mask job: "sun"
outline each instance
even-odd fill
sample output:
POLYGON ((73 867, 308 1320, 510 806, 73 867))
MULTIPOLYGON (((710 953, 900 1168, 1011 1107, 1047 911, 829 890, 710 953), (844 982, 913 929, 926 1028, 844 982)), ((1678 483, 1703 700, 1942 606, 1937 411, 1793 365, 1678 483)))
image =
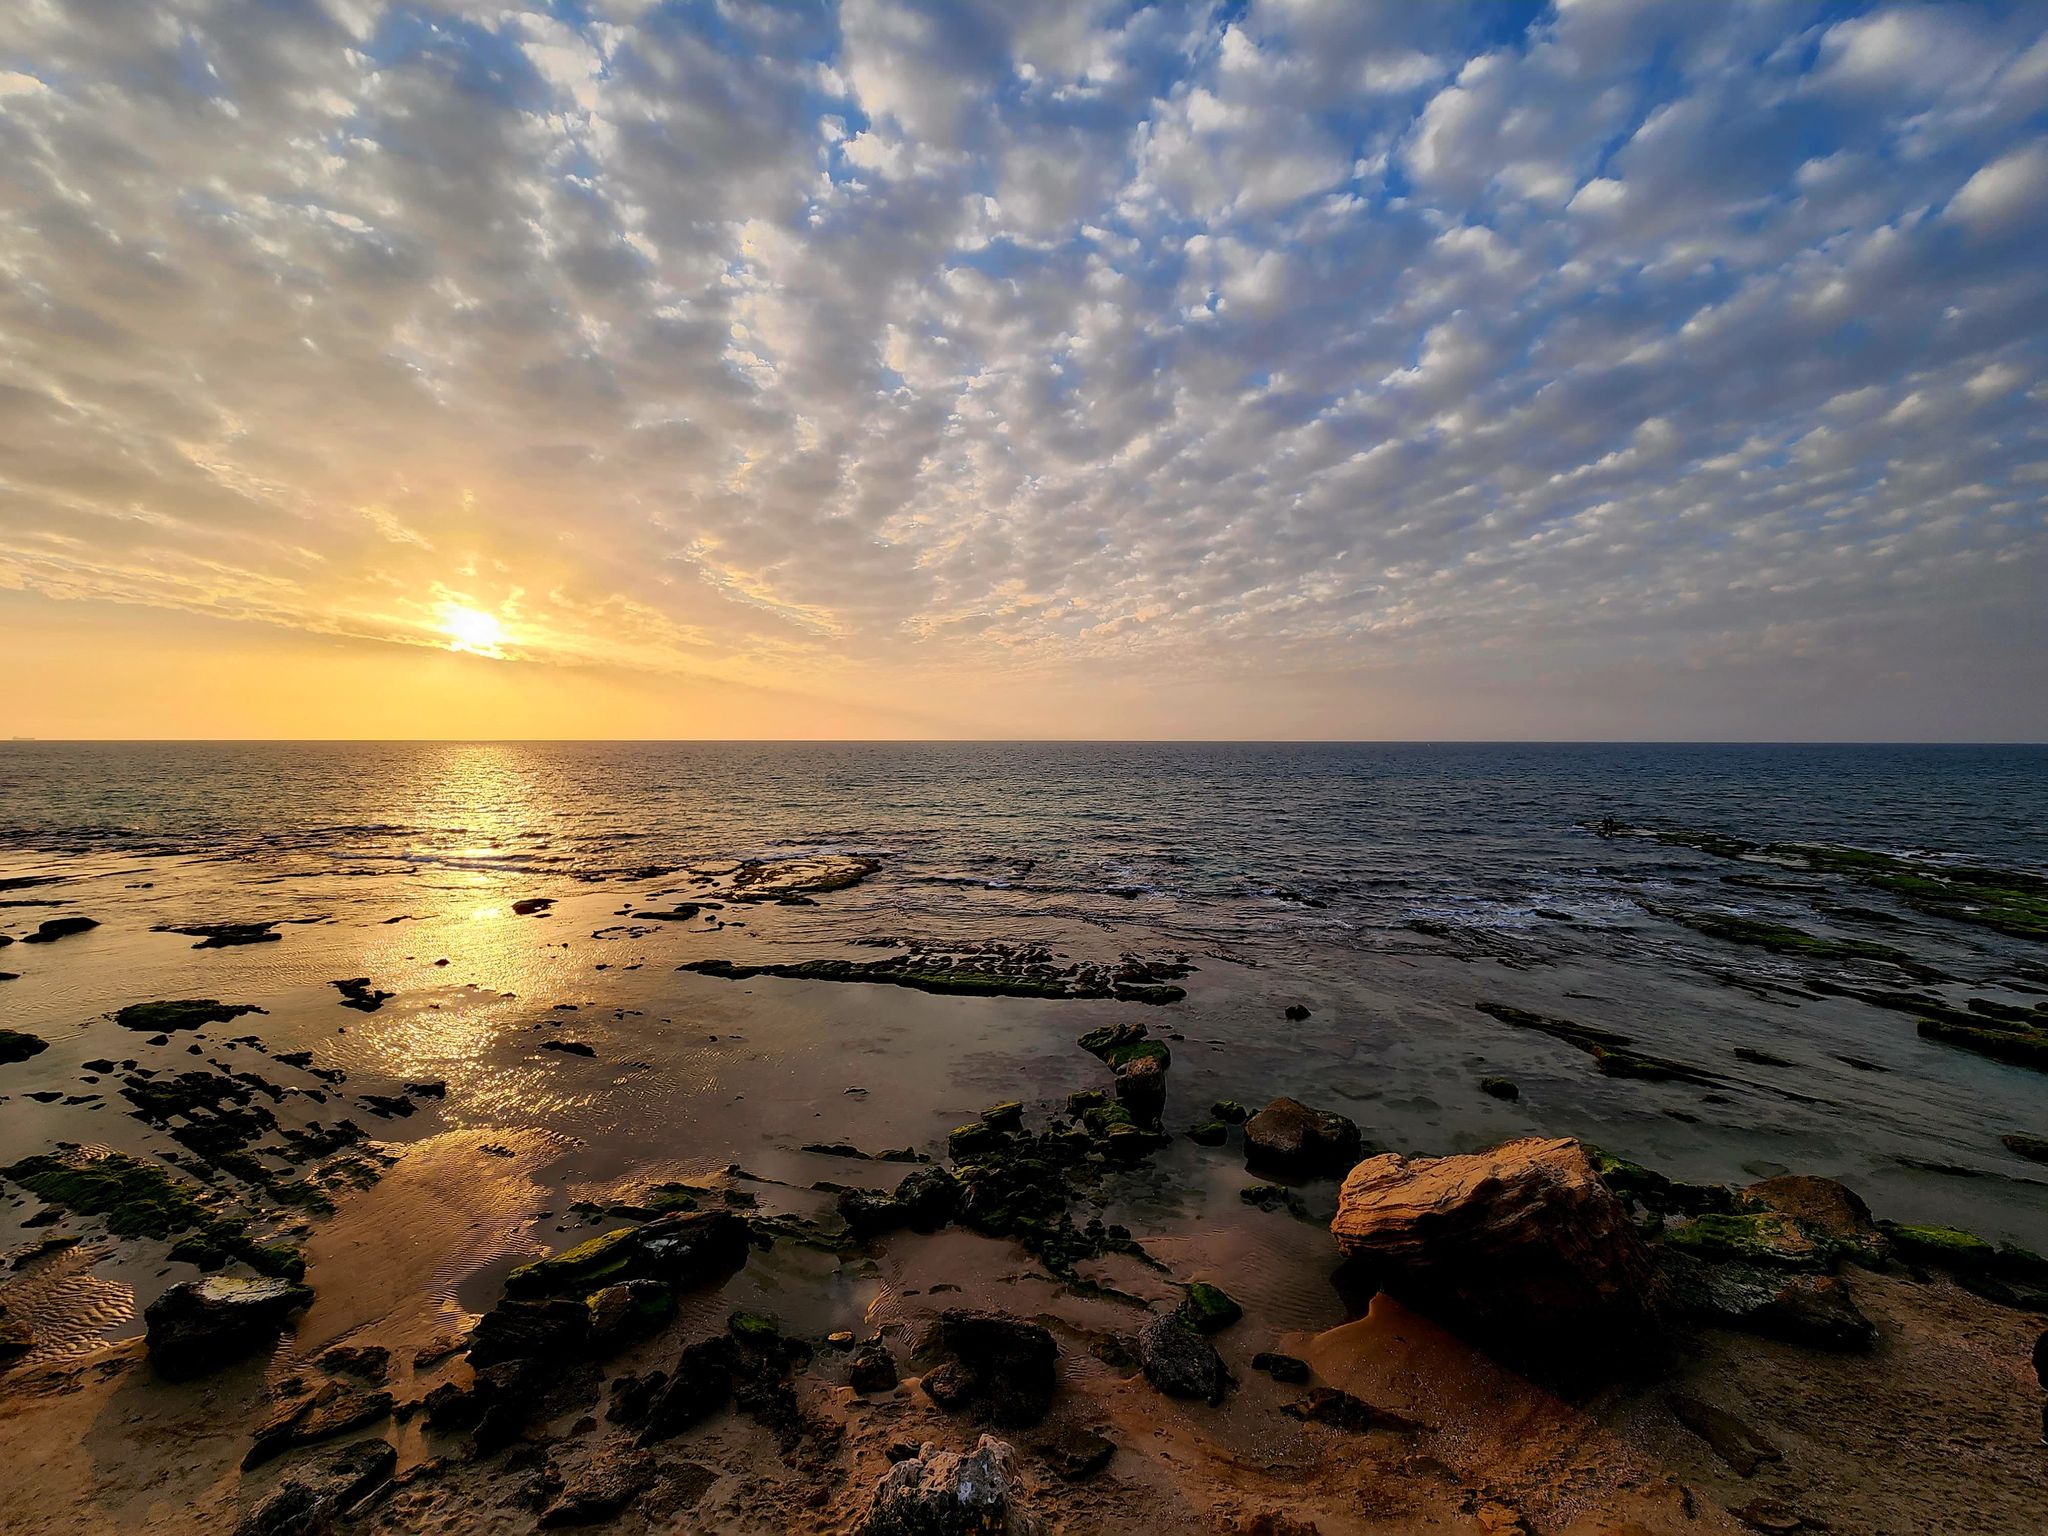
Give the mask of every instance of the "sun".
POLYGON ((499 646, 504 634, 502 623, 495 615, 481 610, 450 604, 443 607, 440 626, 448 636, 450 649, 457 652, 494 657, 500 655, 499 646))

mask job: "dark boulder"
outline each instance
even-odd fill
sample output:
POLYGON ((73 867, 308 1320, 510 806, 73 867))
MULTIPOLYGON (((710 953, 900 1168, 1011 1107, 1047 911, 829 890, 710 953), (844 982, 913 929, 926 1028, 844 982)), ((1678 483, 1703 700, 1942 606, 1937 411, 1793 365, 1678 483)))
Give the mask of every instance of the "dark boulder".
POLYGON ((741 1364, 741 1349, 730 1335, 718 1335, 685 1346, 675 1368, 649 1402, 638 1444, 648 1446, 670 1438, 704 1421, 722 1408, 732 1398, 735 1374, 741 1364))
POLYGON ((892 1391, 898 1384, 898 1373, 893 1359, 886 1347, 877 1340, 859 1347, 849 1365, 848 1382, 854 1391, 864 1396, 892 1391))
POLYGON ((1248 1120, 1244 1130, 1246 1165, 1251 1171, 1297 1178, 1342 1177, 1359 1160, 1363 1140, 1354 1122, 1333 1112, 1313 1109, 1291 1098, 1278 1098, 1248 1120))
POLYGON ((290 1313, 312 1301, 312 1292, 307 1287, 281 1278, 249 1279, 216 1275, 176 1285, 162 1293, 145 1311, 148 1356, 160 1374, 178 1381, 210 1372, 231 1361, 273 1346, 290 1313))
POLYGON ((329 1381, 301 1400, 285 1405, 254 1429, 252 1443, 241 1462, 245 1472, 292 1449, 326 1440, 379 1422, 391 1415, 394 1400, 387 1391, 358 1392, 329 1381))
POLYGON ((1219 1354, 1207 1338, 1182 1322, 1176 1314, 1163 1314, 1154 1318, 1139 1335, 1139 1359, 1146 1380, 1157 1390, 1168 1396, 1203 1400, 1213 1404, 1220 1402, 1233 1381, 1219 1354))
POLYGON ((1048 1329, 998 1313, 955 1310, 941 1314, 928 1333, 919 1352, 949 1357, 921 1380, 925 1392, 944 1409, 1001 1426, 1024 1428, 1044 1418, 1056 1387, 1057 1347, 1048 1329))
POLYGON ((725 1278, 744 1263, 748 1245, 747 1224, 733 1212, 721 1210, 670 1214, 600 1235, 564 1252, 513 1270, 506 1280, 506 1294, 520 1297, 569 1295, 584 1296, 604 1286, 632 1279, 654 1279, 679 1288, 692 1288, 725 1278))
POLYGON ((1097 1432, 1076 1426, 1070 1426, 1033 1445, 1032 1450, 1063 1480, 1071 1482, 1083 1481, 1100 1472, 1116 1454, 1117 1445, 1097 1432))
POLYGON ((468 1351, 471 1364, 476 1368, 518 1361, 558 1361, 587 1354, 592 1342, 590 1310, 583 1302, 559 1298, 539 1301, 503 1300, 481 1318, 469 1336, 468 1351))
POLYGON ((1136 1121, 1143 1125, 1156 1125, 1164 1111, 1167 1087, 1167 1070, 1165 1062, 1156 1056, 1142 1056, 1133 1058, 1117 1069, 1114 1081, 1116 1098, 1136 1121))

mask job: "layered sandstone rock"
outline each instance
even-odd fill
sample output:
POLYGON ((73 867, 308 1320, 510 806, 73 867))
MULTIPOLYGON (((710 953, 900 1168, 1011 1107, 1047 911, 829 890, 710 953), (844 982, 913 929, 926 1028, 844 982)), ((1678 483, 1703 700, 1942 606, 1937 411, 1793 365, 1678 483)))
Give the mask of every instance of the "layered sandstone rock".
POLYGON ((1607 1189, 1576 1140, 1524 1139, 1476 1155, 1407 1159, 1389 1153, 1360 1162, 1345 1180, 1332 1230, 1344 1255, 1404 1303, 1512 1360, 1601 1368, 1623 1361, 1657 1336, 1666 1305, 1664 1285, 1651 1254, 1619 1200, 1607 1189))

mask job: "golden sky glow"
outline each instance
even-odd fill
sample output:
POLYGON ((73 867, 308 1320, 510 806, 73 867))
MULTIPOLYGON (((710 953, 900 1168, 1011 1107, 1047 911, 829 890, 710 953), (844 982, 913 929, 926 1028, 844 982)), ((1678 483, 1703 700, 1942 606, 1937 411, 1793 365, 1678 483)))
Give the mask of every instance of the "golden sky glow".
POLYGON ((1156 4, 830 0, 820 6, 161 0, 125 27, 87 3, 0 1, 0 736, 878 736, 2013 739, 2048 735, 2048 137, 2048 6, 1156 4))

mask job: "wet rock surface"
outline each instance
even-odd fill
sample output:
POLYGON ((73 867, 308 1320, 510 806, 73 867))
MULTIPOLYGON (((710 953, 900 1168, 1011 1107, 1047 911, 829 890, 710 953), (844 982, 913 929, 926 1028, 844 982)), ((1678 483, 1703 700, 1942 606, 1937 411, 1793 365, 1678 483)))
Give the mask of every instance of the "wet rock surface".
POLYGON ((148 1357, 162 1375, 175 1380, 200 1375, 273 1345, 289 1314, 312 1299, 308 1288, 282 1279, 246 1279, 217 1276, 175 1285, 162 1293, 145 1311, 148 1357))
POLYGON ((281 1483, 254 1506, 235 1528, 236 1536, 318 1536, 332 1529, 337 1519, 391 1477, 398 1457, 395 1448, 383 1440, 370 1439, 344 1448, 319 1459, 295 1466, 281 1483))
POLYGON ((1244 1127, 1246 1167, 1254 1172, 1293 1178, 1343 1177, 1360 1158, 1363 1142, 1357 1126, 1345 1116, 1313 1108, 1291 1098, 1279 1098, 1248 1119, 1244 1127))

